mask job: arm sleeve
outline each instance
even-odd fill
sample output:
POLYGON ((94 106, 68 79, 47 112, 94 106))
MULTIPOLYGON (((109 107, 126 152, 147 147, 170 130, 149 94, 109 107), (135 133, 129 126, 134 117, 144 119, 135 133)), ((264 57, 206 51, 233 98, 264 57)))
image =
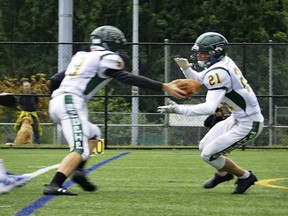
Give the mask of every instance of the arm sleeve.
POLYGON ((226 92, 227 91, 223 89, 219 89, 217 90, 209 90, 207 93, 206 97, 206 101, 203 103, 192 106, 183 105, 179 105, 179 112, 177 113, 182 114, 188 116, 195 116, 204 115, 209 114, 207 115, 213 114, 216 112, 215 111, 221 102, 222 102, 226 92))
POLYGON ((188 69, 184 70, 181 68, 182 71, 185 77, 185 78, 190 79, 196 80, 197 81, 201 83, 202 83, 202 81, 199 77, 199 73, 195 70, 193 70, 190 66, 188 69))
POLYGON ((51 79, 50 88, 50 94, 52 94, 54 90, 58 89, 61 83, 65 76, 65 71, 62 71, 62 72, 54 74, 51 78, 50 81, 51 79))
POLYGON ((162 84, 164 83, 142 76, 137 76, 129 72, 121 70, 117 70, 109 69, 105 71, 105 75, 106 75, 124 83, 140 87, 147 88, 155 90, 162 90, 162 84))

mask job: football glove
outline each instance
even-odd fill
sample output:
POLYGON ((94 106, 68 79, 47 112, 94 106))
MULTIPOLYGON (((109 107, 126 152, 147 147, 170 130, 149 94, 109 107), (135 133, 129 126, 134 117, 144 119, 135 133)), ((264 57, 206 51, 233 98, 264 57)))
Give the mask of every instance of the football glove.
POLYGON ((179 105, 175 102, 170 99, 168 99, 168 105, 166 106, 159 106, 157 107, 157 111, 161 113, 179 113, 179 105))
POLYGON ((174 58, 174 60, 177 64, 178 66, 184 70, 185 70, 192 66, 194 64, 190 63, 189 62, 186 58, 174 58))

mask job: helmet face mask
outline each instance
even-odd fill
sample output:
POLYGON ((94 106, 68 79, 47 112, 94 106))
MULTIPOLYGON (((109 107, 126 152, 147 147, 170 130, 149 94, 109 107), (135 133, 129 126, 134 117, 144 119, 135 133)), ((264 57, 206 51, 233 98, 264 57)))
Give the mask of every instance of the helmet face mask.
POLYGON ((117 28, 113 26, 103 26, 96 28, 90 35, 90 37, 92 45, 103 47, 104 49, 109 50, 114 52, 118 51, 118 50, 121 46, 126 44, 126 40, 124 35, 122 31, 117 28))
POLYGON ((225 37, 218 33, 214 32, 208 32, 199 36, 196 41, 192 48, 192 52, 194 52, 194 55, 198 55, 199 51, 200 52, 206 52, 210 55, 209 56, 207 60, 198 60, 198 56, 197 57, 197 63, 198 63, 200 67, 209 67, 213 64, 221 60, 226 54, 226 47, 228 44, 228 42, 225 37))

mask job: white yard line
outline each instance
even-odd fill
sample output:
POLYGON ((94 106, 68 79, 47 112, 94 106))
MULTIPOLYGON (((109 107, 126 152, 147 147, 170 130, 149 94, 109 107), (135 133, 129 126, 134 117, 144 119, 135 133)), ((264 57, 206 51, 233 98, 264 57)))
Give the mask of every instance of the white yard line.
POLYGON ((36 171, 31 173, 23 174, 23 176, 26 176, 32 179, 33 178, 34 178, 51 170, 54 169, 58 168, 60 164, 56 164, 54 165, 53 165, 39 169, 36 171))

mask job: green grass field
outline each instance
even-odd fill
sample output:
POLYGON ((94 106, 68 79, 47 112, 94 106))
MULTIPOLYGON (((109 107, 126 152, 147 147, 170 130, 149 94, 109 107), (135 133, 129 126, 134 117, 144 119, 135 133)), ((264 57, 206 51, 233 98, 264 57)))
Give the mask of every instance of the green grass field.
MULTIPOLYGON (((92 156, 86 168, 93 166, 97 168, 88 174, 89 178, 98 185, 99 190, 92 193, 86 192, 73 183, 68 189, 78 192, 78 196, 42 196, 43 185, 49 182, 54 174, 55 170, 50 171, 33 179, 25 187, 18 188, 5 195, 0 195, 0 215, 6 216, 15 215, 25 215, 50 216, 67 215, 128 216, 195 216, 229 216, 251 216, 288 216, 288 150, 237 150, 228 155, 244 168, 252 170, 257 176, 259 180, 279 178, 284 178, 277 181, 271 182, 272 186, 283 188, 273 188, 257 184, 253 186, 243 195, 235 195, 231 194, 234 188, 234 180, 224 183, 213 189, 205 190, 202 186, 203 182, 212 176, 214 172, 213 168, 203 162, 197 150, 106 150, 104 154, 92 156), (128 154, 115 158, 126 151, 128 154)), ((11 172, 18 174, 30 173, 44 167, 59 163, 67 153, 67 149, 58 150, 48 149, 0 149, 0 156, 4 159, 6 168, 11 172)))

